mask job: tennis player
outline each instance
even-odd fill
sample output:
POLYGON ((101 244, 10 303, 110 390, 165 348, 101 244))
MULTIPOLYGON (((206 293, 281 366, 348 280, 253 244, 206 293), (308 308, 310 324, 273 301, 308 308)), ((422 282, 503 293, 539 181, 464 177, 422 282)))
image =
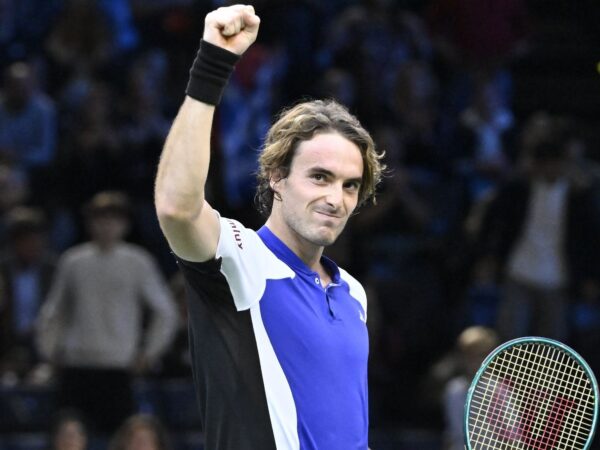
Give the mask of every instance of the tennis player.
POLYGON ((189 325, 194 378, 208 450, 366 450, 368 446, 368 425, 366 295, 360 283, 323 254, 324 247, 334 242, 359 204, 373 198, 383 166, 370 136, 346 109, 333 101, 304 102, 284 111, 268 133, 259 162, 257 203, 267 217, 265 225, 256 232, 233 219, 223 217, 205 200, 205 184, 209 167, 211 126, 215 108, 238 59, 256 39, 260 22, 252 6, 238 5, 216 9, 206 16, 204 33, 186 91, 186 97, 168 135, 159 166, 156 184, 156 207, 161 226, 185 277, 189 305, 189 325))

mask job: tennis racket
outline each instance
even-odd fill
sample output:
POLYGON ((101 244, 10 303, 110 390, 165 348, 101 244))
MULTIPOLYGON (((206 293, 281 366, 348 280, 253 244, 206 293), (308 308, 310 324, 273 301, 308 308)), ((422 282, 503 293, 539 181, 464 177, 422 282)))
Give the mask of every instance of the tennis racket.
POLYGON ((560 342, 540 337, 523 337, 504 343, 487 356, 474 378, 467 395, 464 420, 465 446, 466 450, 586 450, 591 446, 598 414, 598 386, 594 375, 587 363, 573 350, 560 342))

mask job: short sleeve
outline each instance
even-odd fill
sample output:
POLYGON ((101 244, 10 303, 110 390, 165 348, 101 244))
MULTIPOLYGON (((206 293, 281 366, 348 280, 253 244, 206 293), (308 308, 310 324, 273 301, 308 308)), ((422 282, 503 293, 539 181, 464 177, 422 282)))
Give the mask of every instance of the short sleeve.
POLYGON ((268 249, 256 232, 243 226, 240 222, 231 219, 220 217, 221 230, 215 258, 221 258, 221 271, 227 280, 237 309, 241 311, 248 309, 258 302, 264 293, 268 279, 294 278, 294 272, 268 249))

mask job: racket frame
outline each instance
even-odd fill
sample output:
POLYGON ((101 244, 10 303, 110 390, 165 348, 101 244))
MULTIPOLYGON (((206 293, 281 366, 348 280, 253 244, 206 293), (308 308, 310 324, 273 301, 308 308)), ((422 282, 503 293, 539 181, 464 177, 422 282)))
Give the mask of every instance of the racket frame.
POLYGON ((465 446, 465 450, 473 450, 468 438, 469 428, 469 416, 471 401, 476 387, 480 379, 490 364, 499 353, 503 352, 507 349, 518 345, 531 344, 541 344, 556 347, 573 357, 582 367, 588 376, 590 380, 594 394, 594 410, 591 431, 584 448, 581 450, 588 450, 594 438, 598 417, 598 412, 599 392, 597 380, 593 372, 587 363, 575 350, 563 343, 552 339, 536 336, 529 336, 527 337, 521 337, 505 342, 492 351, 484 360, 473 379, 467 393, 464 411, 463 429, 465 446))

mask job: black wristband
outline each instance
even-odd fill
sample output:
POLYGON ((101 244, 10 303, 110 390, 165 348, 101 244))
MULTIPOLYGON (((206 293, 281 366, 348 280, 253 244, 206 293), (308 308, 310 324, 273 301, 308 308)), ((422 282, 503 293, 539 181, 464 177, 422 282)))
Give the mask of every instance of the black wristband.
POLYGON ((224 90, 235 65, 241 56, 222 48, 201 40, 198 52, 190 71, 190 76, 186 90, 187 95, 199 101, 216 106, 220 101, 224 90))

